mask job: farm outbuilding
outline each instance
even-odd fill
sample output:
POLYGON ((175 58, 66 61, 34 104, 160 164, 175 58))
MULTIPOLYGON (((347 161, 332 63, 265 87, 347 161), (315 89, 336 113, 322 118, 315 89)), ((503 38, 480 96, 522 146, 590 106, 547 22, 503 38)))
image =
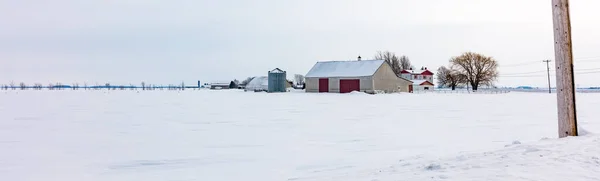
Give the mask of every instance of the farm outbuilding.
POLYGON ((434 89, 434 84, 427 80, 412 80, 413 82, 413 87, 414 91, 433 91, 434 89))
POLYGON ((317 62, 305 77, 306 81, 306 92, 323 92, 346 93, 354 91, 357 91, 369 93, 374 93, 377 91, 382 91, 387 93, 398 92, 409 92, 409 87, 413 86, 411 81, 400 77, 394 73, 390 65, 383 60, 360 60, 356 61, 333 61, 317 62))
POLYGON ((231 82, 222 81, 220 82, 211 83, 210 86, 211 89, 229 89, 230 83, 231 82))
POLYGON ((287 86, 288 82, 286 78, 286 71, 284 71, 278 68, 268 72, 268 92, 286 92, 287 90, 287 86))
POLYGON ((246 86, 245 89, 247 91, 267 91, 268 89, 268 77, 266 76, 261 76, 253 78, 246 86))

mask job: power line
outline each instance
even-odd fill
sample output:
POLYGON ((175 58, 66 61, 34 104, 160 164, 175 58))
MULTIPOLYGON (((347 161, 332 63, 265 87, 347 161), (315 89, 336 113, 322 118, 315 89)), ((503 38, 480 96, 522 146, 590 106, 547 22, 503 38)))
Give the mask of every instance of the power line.
POLYGON ((588 69, 575 69, 575 71, 583 71, 596 70, 600 70, 600 68, 590 68, 588 69))
POLYGON ((546 72, 546 70, 542 70, 540 71, 526 72, 517 73, 513 73, 501 74, 504 75, 515 75, 530 74, 537 73, 546 72))
POLYGON ((520 63, 516 64, 500 65, 500 67, 516 67, 526 65, 530 65, 540 63, 537 61, 530 61, 532 62, 520 63))
MULTIPOLYGON (((517 67, 521 66, 528 65, 538 64, 540 62, 538 61, 527 61, 527 62, 513 64, 501 65, 498 66, 502 67, 517 67)), ((599 61, 600 63, 600 57, 585 57, 583 58, 579 58, 574 60, 575 63, 582 62, 594 62, 599 61)))
MULTIPOLYGON (((501 75, 497 77, 503 78, 507 77, 512 78, 536 77, 541 77, 546 75, 543 74, 539 74, 535 75, 513 75, 505 76, 501 75)), ((589 74, 593 74, 600 73, 600 71, 588 71, 586 72, 575 72, 576 75, 589 74)), ((587 69, 590 70, 600 70, 600 68, 595 68, 597 69, 587 69)), ((549 75, 553 76, 556 74, 552 73, 549 75)))
MULTIPOLYGON (((497 76, 502 78, 507 77, 513 77, 517 78, 526 77, 538 77, 545 76, 544 74, 541 74, 537 75, 516 75, 502 76, 503 75, 499 76, 497 76)), ((553 75, 555 74, 550 74, 553 75)))
POLYGON ((600 60, 600 57, 585 57, 583 58, 578 58, 574 60, 576 61, 596 61, 600 60))
POLYGON ((600 73, 600 71, 594 71, 590 72, 585 72, 575 73, 576 75, 587 74, 591 74, 600 73))
MULTIPOLYGON (((541 71, 524 72, 517 73, 513 73, 501 74, 501 76, 511 76, 515 75, 513 76, 523 75, 539 73, 545 72, 548 70, 539 70, 541 71)), ((600 68, 588 68, 586 69, 575 69, 575 71, 587 71, 596 70, 600 70, 600 68)), ((556 71, 553 69, 551 70, 549 71, 556 71)))

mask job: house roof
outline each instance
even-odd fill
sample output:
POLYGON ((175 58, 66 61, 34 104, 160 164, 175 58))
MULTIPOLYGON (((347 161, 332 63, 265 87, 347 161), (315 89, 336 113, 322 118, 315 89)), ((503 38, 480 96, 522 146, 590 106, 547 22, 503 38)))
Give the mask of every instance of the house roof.
POLYGON ((426 69, 422 70, 403 70, 402 69, 401 74, 405 74, 409 73, 415 75, 435 75, 432 72, 426 69))
POLYGON ((412 80, 414 86, 415 85, 423 85, 429 83, 427 84, 435 85, 427 80, 412 80))
POLYGON ((335 61, 317 62, 313 67, 306 75, 305 77, 321 77, 325 78, 330 77, 361 77, 370 76, 374 75, 379 68, 386 61, 382 60, 363 60, 361 61, 335 61))

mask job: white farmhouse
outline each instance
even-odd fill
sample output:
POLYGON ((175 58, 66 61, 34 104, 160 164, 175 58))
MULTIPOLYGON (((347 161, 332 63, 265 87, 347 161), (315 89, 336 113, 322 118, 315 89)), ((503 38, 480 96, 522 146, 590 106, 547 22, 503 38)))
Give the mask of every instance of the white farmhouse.
POLYGON ((405 70, 401 71, 401 72, 400 76, 413 82, 411 89, 411 93, 413 90, 418 91, 423 91, 434 90, 433 78, 434 74, 425 67, 424 67, 419 70, 411 70, 413 69, 405 70))

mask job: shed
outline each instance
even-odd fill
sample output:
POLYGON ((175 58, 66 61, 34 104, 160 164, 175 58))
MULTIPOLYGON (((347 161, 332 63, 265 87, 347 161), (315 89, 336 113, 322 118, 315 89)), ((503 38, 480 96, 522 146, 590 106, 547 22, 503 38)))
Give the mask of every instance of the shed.
POLYGON ((427 80, 412 80, 413 82, 413 89, 416 91, 430 91, 434 90, 434 84, 430 82, 427 80))
POLYGON ((215 82, 210 84, 210 88, 213 89, 229 89, 230 85, 230 82, 222 81, 220 82, 215 82))
POLYGON ((288 83, 286 77, 286 71, 284 71, 278 68, 268 72, 268 92, 286 92, 287 89, 286 88, 288 83))
POLYGON ((331 61, 317 62, 305 77, 306 81, 306 92, 323 92, 346 93, 356 91, 371 93, 375 93, 377 91, 383 91, 387 93, 398 92, 409 92, 409 87, 413 86, 411 81, 400 77, 394 73, 390 65, 383 60, 359 60, 357 61, 331 61))

